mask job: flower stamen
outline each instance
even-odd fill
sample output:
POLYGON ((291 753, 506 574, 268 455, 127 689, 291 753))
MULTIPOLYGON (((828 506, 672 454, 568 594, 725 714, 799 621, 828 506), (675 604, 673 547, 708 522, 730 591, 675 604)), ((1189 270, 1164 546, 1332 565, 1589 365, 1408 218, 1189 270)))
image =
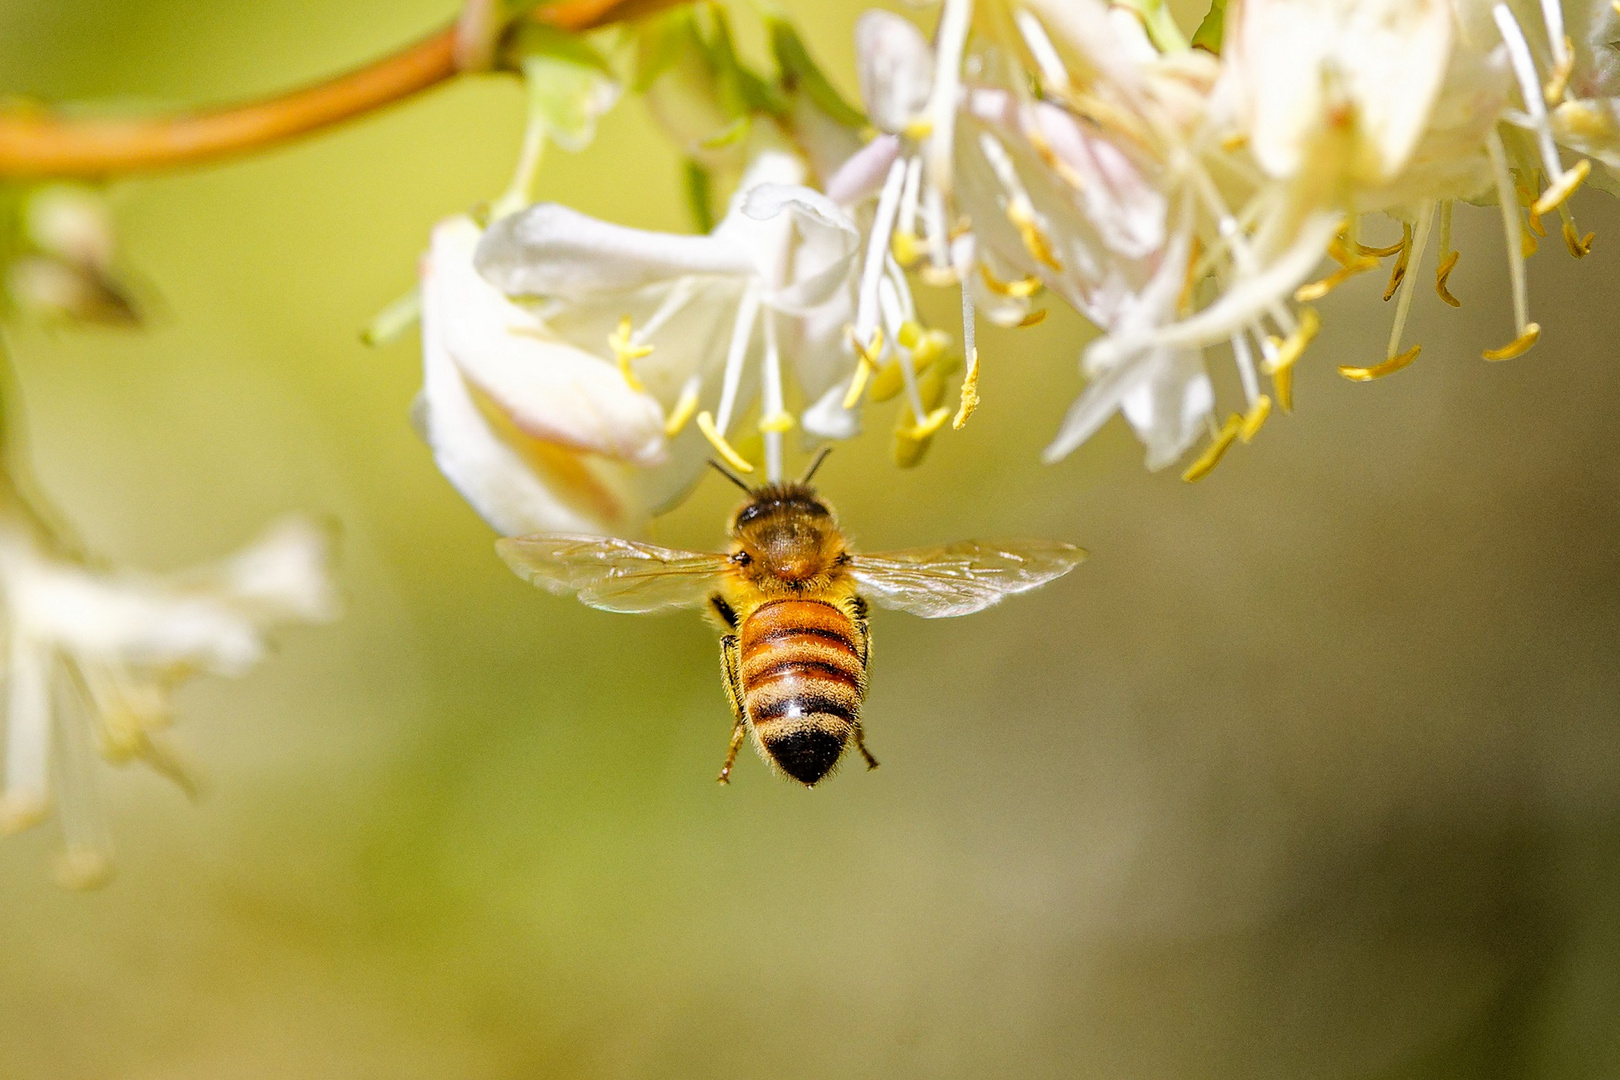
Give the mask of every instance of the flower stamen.
POLYGON ((693 374, 685 383, 673 408, 666 416, 664 431, 666 438, 673 438, 679 434, 692 419, 696 412, 699 400, 700 378, 693 374))
POLYGON ((1257 397, 1243 416, 1243 421, 1239 433, 1241 443, 1248 444, 1256 437, 1270 414, 1272 407, 1272 398, 1263 394, 1257 397))
POLYGON ((1189 483, 1196 482, 1209 474, 1219 462, 1233 442, 1238 438, 1245 424, 1245 417, 1241 414, 1233 413, 1226 420, 1204 451, 1182 474, 1182 479, 1189 483))
POLYGON ((1595 237, 1595 232, 1588 232, 1584 238, 1580 236, 1573 220, 1564 220, 1562 230, 1563 236, 1572 256, 1576 258, 1582 258, 1590 253, 1595 237))
POLYGON ((1266 373, 1274 376, 1279 372, 1290 368, 1299 358, 1320 329, 1320 318, 1312 307, 1301 308, 1298 324, 1289 334, 1287 338, 1277 343, 1275 355, 1269 356, 1263 366, 1266 373))
POLYGON ((1344 262, 1339 269, 1320 279, 1301 286, 1295 291, 1294 298, 1297 302, 1306 303, 1317 301, 1351 278, 1375 269, 1380 265, 1377 259, 1365 256, 1358 256, 1344 262))
POLYGON ((1486 350, 1482 353, 1484 359, 1490 361, 1502 361, 1516 358, 1524 353, 1537 342, 1541 329, 1537 323, 1529 323, 1516 339, 1501 348, 1486 350))
POLYGON ((626 383, 632 390, 639 392, 644 391, 644 386, 631 367, 632 362, 651 354, 654 350, 653 346, 638 342, 634 339, 632 321, 628 314, 621 318, 616 329, 608 336, 608 344, 615 356, 620 372, 626 383))
POLYGON ((980 366, 977 350, 973 349, 969 355, 968 368, 961 385, 959 407, 952 421, 953 431, 962 429, 979 404, 978 383, 980 366))
POLYGON ((1043 284, 1039 278, 1028 277, 1007 281, 1000 280, 982 261, 979 266, 980 275, 988 288, 996 294, 1018 299, 1029 298, 1041 289, 1043 284))
POLYGON ((1406 274, 1410 259, 1412 243, 1412 232, 1410 224, 1403 223, 1403 238, 1397 250, 1398 257, 1392 271, 1390 279, 1383 296, 1385 302, 1389 301, 1400 286, 1406 274))
POLYGON ((740 472, 747 473, 753 472, 754 467, 748 460, 742 457, 717 428, 713 417, 707 409, 698 413, 696 417, 697 426, 707 440, 729 465, 740 472))
POLYGON ((1516 235, 1523 232, 1516 205, 1511 197, 1512 186, 1504 147, 1499 133, 1493 130, 1487 134, 1486 149, 1491 162, 1508 251, 1510 276, 1516 327, 1522 340, 1532 325, 1528 318, 1528 300, 1522 244, 1515 242, 1516 235))
POLYGON ((1421 345, 1414 345, 1405 352, 1374 365, 1363 367, 1341 366, 1337 369, 1343 377, 1351 381, 1362 382, 1371 381, 1394 373, 1410 365, 1417 357, 1421 350, 1421 345))

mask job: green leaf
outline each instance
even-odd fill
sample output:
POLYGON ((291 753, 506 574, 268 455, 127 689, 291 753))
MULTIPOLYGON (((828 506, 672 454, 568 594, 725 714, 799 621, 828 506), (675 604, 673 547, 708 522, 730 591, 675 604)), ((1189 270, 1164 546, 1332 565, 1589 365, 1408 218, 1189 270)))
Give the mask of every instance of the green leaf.
POLYGON ((713 187, 711 173, 697 161, 688 159, 683 162, 683 192, 695 225, 700 232, 705 233, 712 231, 716 223, 713 208, 713 187))
POLYGON ((1193 48, 1201 48, 1215 55, 1220 55, 1224 32, 1224 19, 1226 0, 1212 0, 1210 8, 1194 34, 1191 43, 1193 48))
POLYGON ((1185 51, 1190 45, 1174 20, 1164 0, 1114 0, 1123 6, 1132 10, 1140 17, 1151 41, 1162 52, 1174 52, 1185 51))
POLYGON ((781 81, 789 91, 801 90, 823 111, 839 123, 849 127, 858 128, 866 126, 868 120, 863 113, 848 103, 831 83, 814 60, 796 29, 786 18, 768 13, 764 18, 769 34, 772 51, 780 72, 781 81))

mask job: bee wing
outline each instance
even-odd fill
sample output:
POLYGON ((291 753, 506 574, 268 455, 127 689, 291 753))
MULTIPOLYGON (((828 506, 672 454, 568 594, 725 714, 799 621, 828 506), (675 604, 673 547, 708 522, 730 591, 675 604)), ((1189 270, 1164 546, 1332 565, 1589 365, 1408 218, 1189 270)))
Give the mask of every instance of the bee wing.
POLYGON ((517 575, 543 589, 561 595, 572 594, 589 606, 614 612, 639 613, 701 605, 714 588, 716 577, 730 566, 730 558, 723 553, 681 551, 619 538, 568 534, 541 534, 498 540, 495 549, 517 575))
POLYGON ((880 605, 928 618, 952 617, 977 612, 1010 595, 1030 590, 1071 571, 1087 554, 1071 544, 1045 540, 987 542, 967 541, 935 547, 854 556, 849 569, 867 596, 880 605))

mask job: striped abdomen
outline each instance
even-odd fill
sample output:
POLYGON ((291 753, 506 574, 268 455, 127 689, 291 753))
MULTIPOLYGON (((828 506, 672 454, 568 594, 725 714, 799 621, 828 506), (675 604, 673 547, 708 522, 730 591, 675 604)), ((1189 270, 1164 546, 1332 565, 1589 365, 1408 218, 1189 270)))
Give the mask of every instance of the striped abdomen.
POLYGON ((864 670, 858 631, 850 618, 833 604, 814 600, 780 599, 766 602, 748 615, 739 630, 740 679, 746 714, 760 750, 790 776, 811 786, 832 770, 855 732, 864 693, 864 670))

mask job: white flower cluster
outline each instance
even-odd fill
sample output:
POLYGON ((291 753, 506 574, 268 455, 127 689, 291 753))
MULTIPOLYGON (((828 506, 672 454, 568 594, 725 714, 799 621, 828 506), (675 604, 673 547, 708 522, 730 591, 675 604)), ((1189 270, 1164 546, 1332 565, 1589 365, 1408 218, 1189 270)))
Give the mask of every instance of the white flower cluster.
POLYGON ((291 518, 270 529, 258 542, 222 562, 165 578, 93 568, 64 554, 10 497, 0 500, 0 629, 3 633, 4 713, 4 770, 0 793, 0 831, 14 832, 41 822, 53 802, 59 805, 65 845, 60 875, 66 884, 82 888, 100 883, 110 871, 110 847, 89 774, 96 753, 116 763, 139 759, 193 792, 196 785, 162 734, 170 721, 172 689, 195 672, 242 675, 266 654, 265 629, 292 621, 327 621, 336 615, 337 603, 326 573, 328 537, 307 521, 291 518))
POLYGON ((866 402, 901 397, 896 459, 914 464, 948 419, 961 427, 978 401, 977 318, 1010 328, 1039 322, 1048 294, 1081 313, 1102 331, 1079 357, 1085 384, 1045 457, 1070 454, 1117 411, 1135 428, 1153 470, 1192 456, 1183 477, 1204 476, 1234 442, 1252 440, 1274 407, 1290 408, 1291 372, 1320 325, 1312 303, 1347 278, 1393 260, 1394 325, 1382 361, 1340 372, 1361 381, 1398 371, 1418 355, 1401 343, 1425 252, 1437 245, 1434 292, 1449 305, 1454 202, 1499 206, 1511 272, 1513 321, 1486 360, 1512 359, 1535 343, 1523 264, 1553 214, 1573 255, 1589 250, 1567 202, 1584 180, 1613 191, 1620 176, 1620 8, 1601 0, 1225 0, 1188 43, 1155 0, 944 0, 932 42, 899 14, 869 11, 857 25, 860 88, 868 124, 859 134, 815 93, 777 107, 775 124, 733 124, 725 138, 690 145, 739 148, 748 161, 723 219, 706 235, 655 234, 598 221, 558 205, 501 203, 485 228, 464 216, 439 225, 423 265, 424 431, 446 476, 499 531, 629 531, 690 489, 707 454, 779 480, 785 432, 797 428, 812 441, 855 434, 866 402), (960 289, 961 341, 921 322, 912 284, 960 289), (1243 401, 1222 411, 1207 364, 1233 363, 1243 401), (1403 239, 1384 248, 1363 243, 1368 214, 1394 219, 1403 239), (965 364, 953 407, 946 383, 965 364))

